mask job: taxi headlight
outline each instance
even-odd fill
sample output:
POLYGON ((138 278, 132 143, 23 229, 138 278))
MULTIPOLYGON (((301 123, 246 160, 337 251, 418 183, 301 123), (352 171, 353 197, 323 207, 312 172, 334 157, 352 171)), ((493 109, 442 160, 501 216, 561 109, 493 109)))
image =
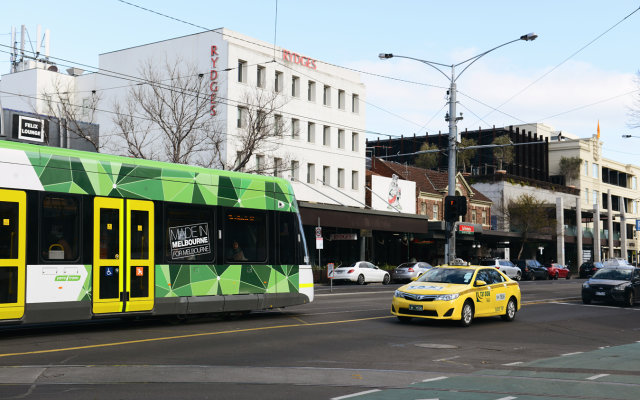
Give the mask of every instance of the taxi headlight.
POLYGON ((395 290, 394 295, 394 297, 403 297, 403 292, 399 290, 395 290))
POLYGON ((457 299, 459 297, 459 293, 453 293, 455 294, 450 294, 440 295, 435 298, 435 300, 440 301, 449 301, 457 299))

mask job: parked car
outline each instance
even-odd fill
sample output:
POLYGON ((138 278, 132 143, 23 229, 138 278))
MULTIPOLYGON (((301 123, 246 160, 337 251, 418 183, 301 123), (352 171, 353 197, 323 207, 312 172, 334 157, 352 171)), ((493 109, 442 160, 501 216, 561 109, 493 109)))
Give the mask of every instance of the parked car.
POLYGON ((335 282, 344 281, 354 282, 362 285, 373 282, 380 282, 385 285, 390 282, 390 274, 371 263, 366 261, 358 261, 348 266, 335 268, 330 276, 335 282))
POLYGON ((604 267, 604 266, 601 262, 597 262, 589 261, 581 264, 579 268, 579 277, 582 278, 587 278, 591 276, 600 269, 604 267))
POLYGON ((392 271, 391 278, 394 282, 405 281, 410 281, 415 278, 416 278, 434 266, 426 262, 407 262, 399 265, 392 271))
POLYGON ((480 261, 479 265, 484 266, 492 266, 499 270, 512 279, 518 281, 522 279, 522 274, 521 269, 513 264, 510 260, 502 259, 494 259, 492 260, 484 260, 480 261))
POLYGON ((504 321, 512 321, 521 306, 521 293, 518 283, 508 278, 501 272, 492 267, 472 266, 441 266, 428 270, 415 281, 400 287, 394 294, 390 311, 402 322, 408 322, 413 318, 456 320, 463 326, 469 326, 475 317, 501 316, 504 321))
POLYGON ((550 279, 556 279, 561 278, 570 279, 571 273, 569 269, 565 266, 561 264, 556 263, 552 263, 544 266, 547 268, 548 274, 550 279))
POLYGON ((640 268, 636 268, 632 266, 614 266, 600 268, 590 279, 583 283, 581 295, 583 303, 589 304, 593 301, 611 301, 620 302, 626 306, 633 306, 636 301, 640 300, 640 268))
POLYGON ((521 260, 516 260, 515 264, 521 269, 522 273, 522 280, 549 279, 549 275, 547 269, 538 261, 534 259, 519 259, 521 260))

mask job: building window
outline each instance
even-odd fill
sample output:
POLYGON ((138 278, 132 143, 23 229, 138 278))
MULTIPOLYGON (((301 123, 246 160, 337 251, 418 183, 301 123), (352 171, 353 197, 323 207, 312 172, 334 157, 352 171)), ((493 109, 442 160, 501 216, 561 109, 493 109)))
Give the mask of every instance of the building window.
POLYGON ((588 172, 589 165, 588 165, 589 163, 586 159, 584 162, 584 176, 587 176, 588 178, 588 174, 589 170, 588 172))
POLYGON ((246 73, 247 75, 247 62, 243 60, 238 60, 238 82, 245 83, 246 83, 247 78, 246 73))
POLYGON ((326 85, 324 86, 323 95, 323 105, 328 106, 332 105, 331 104, 331 87, 326 85))
POLYGON ((248 111, 246 108, 242 107, 238 107, 237 110, 237 127, 240 128, 245 128, 247 123, 247 115, 248 111))
POLYGON ((282 177, 282 159, 280 158, 274 158, 273 176, 278 177, 282 177))
POLYGON ((433 220, 439 220, 438 211, 438 206, 437 204, 433 204, 432 209, 433 220))
POLYGON ((290 167, 290 171, 292 179, 295 181, 299 180, 299 162, 297 161, 291 161, 290 167))
POLYGON ((359 151, 358 134, 359 133, 353 132, 352 133, 352 151, 356 152, 359 151))
POLYGON ((420 214, 422 215, 426 215, 427 205, 427 203, 425 202, 421 202, 420 205, 420 214))
POLYGON ((328 126, 324 126, 323 131, 323 145, 328 146, 330 146, 330 127, 328 126))
POLYGON ((313 163, 309 163, 307 166, 307 178, 306 176, 307 183, 312 184, 315 182, 315 166, 313 163))
POLYGON ((632 204, 633 209, 633 213, 635 216, 638 212, 638 203, 637 201, 633 201, 632 204))
POLYGON ((637 188, 637 177, 633 176, 632 179, 632 183, 631 185, 633 190, 636 190, 637 188))
POLYGON ((600 202, 599 201, 599 191, 595 190, 593 190, 593 204, 599 206, 600 202))
POLYGON ((261 88, 264 88, 266 83, 266 68, 263 66, 258 66, 257 69, 257 86, 261 88))
POLYGON ((585 203, 587 203, 588 205, 590 197, 589 196, 589 190, 590 189, 586 188, 584 190, 584 199, 585 203))
POLYGON ((294 118, 291 122, 291 128, 292 132, 291 133, 291 137, 294 139, 299 139, 300 122, 299 120, 294 118))
POLYGON ((344 169, 340 168, 339 167, 337 177, 338 181, 337 183, 339 188, 344 188, 345 174, 344 169))
POLYGON ((313 81, 308 81, 308 101, 310 101, 315 102, 316 96, 316 83, 313 81))
POLYGON ((485 210, 483 210, 481 216, 482 214, 482 223, 483 225, 487 225, 487 211, 485 210))
POLYGON ((294 97, 299 97, 300 95, 300 78, 296 76, 292 76, 292 88, 291 95, 294 97))
POLYGON ((256 170, 260 172, 261 171, 265 168, 265 156, 263 155, 256 155, 256 170))
POLYGON ((328 166, 324 166, 323 169, 323 181, 325 185, 330 185, 330 167, 328 166))
POLYGON ((593 175, 592 173, 593 178, 599 179, 599 165, 597 163, 593 163, 592 165, 593 169, 593 175))
POLYGON ((338 90, 338 108, 342 110, 346 109, 345 108, 345 91, 343 90, 338 90))
POLYGON ((473 209, 471 211, 471 222, 475 224, 477 220, 476 217, 476 211, 477 210, 473 209))
POLYGON ((352 112, 355 113, 359 113, 359 97, 357 94, 353 94, 352 97, 352 112))
POLYGON ((274 116, 274 127, 276 135, 281 136, 282 136, 284 129, 283 120, 282 115, 277 114, 275 115, 274 116))
POLYGON ((358 190, 359 186, 358 179, 358 171, 352 171, 352 182, 351 188, 354 190, 358 190))
POLYGON ((83 118, 88 118, 90 113, 90 111, 92 108, 90 98, 83 98, 82 103, 82 110, 81 114, 83 118))
POLYGON ((275 71, 275 85, 274 90, 277 92, 281 92, 283 89, 283 73, 279 71, 275 71))
POLYGON ((338 142, 337 144, 339 149, 344 149, 345 141, 345 134, 344 130, 340 129, 338 131, 338 142))
POLYGON ((311 122, 308 122, 308 130, 307 141, 310 143, 314 143, 315 141, 315 123, 311 122))

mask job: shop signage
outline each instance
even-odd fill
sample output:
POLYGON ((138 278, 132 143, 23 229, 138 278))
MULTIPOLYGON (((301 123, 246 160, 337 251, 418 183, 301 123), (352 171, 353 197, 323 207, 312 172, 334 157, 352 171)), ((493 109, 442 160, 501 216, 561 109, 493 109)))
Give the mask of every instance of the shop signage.
POLYGON ((39 142, 44 142, 44 120, 40 119, 32 118, 24 116, 19 116, 18 129, 18 138, 24 140, 39 142))
POLYGON ((636 231, 640 231, 640 219, 637 219, 636 222, 636 231))
POLYGON ((286 61, 292 62, 306 67, 315 70, 317 69, 316 64, 316 60, 297 54, 285 49, 282 49, 282 59, 286 61))
POLYGON ((210 116, 216 116, 217 112, 216 106, 217 108, 218 80, 218 72, 217 63, 219 56, 217 50, 217 46, 213 45, 211 47, 211 59, 210 82, 210 116))
POLYGON ((357 234, 353 233, 348 233, 350 234, 331 234, 330 236, 330 240, 340 241, 343 240, 357 240, 357 234))
POLYGON ((474 234, 474 226, 472 225, 464 225, 460 224, 462 225, 458 225, 458 229, 459 233, 464 234, 474 234))
POLYGON ((181 259, 199 255, 211 253, 209 233, 209 227, 208 223, 198 223, 194 224, 174 227, 169 227, 171 254, 171 259, 181 259))
POLYGON ((372 208, 376 210, 416 214, 416 182, 400 179, 395 173, 391 178, 376 175, 372 176, 372 183, 371 190, 373 194, 371 200, 372 208))

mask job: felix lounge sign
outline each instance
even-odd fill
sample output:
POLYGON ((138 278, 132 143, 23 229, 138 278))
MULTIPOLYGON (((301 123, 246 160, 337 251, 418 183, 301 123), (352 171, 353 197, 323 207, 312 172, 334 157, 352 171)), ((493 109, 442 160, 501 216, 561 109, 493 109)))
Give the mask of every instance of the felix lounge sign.
POLYGON ((19 116, 18 127, 18 138, 24 140, 39 142, 44 142, 44 120, 23 116, 19 116))

